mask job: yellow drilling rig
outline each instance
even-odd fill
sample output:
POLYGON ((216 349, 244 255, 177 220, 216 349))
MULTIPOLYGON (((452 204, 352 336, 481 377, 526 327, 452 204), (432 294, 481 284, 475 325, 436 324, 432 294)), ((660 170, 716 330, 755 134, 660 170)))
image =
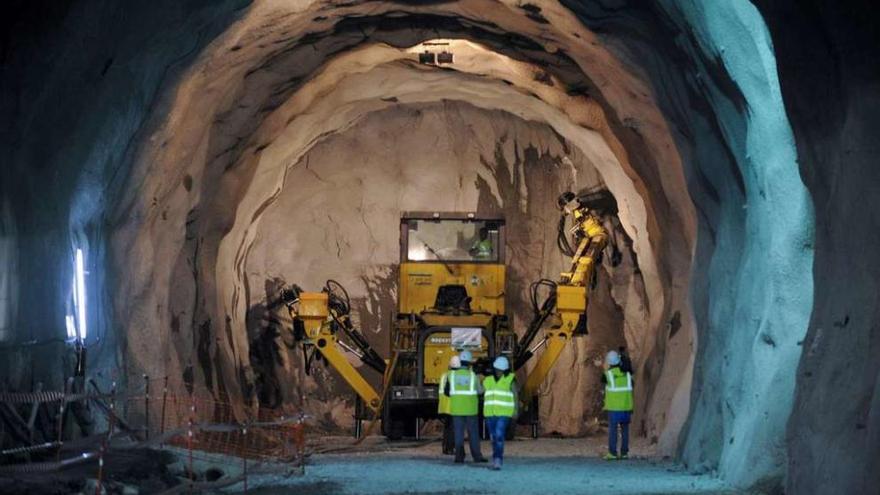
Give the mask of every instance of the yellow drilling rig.
MULTIPOLYGON (((596 266, 610 237, 600 221, 603 215, 616 213, 616 202, 607 190, 579 195, 567 192, 559 197, 560 216, 557 242, 562 252, 571 257, 571 267, 556 281, 545 279, 532 283, 530 291, 534 317, 520 337, 512 330, 505 306, 506 261, 506 229, 504 217, 471 213, 405 212, 400 220, 400 258, 397 309, 389 333, 392 358, 382 359, 352 322, 350 298, 342 286, 330 279, 321 292, 307 292, 294 285, 281 295, 293 319, 293 338, 302 345, 307 364, 320 359, 334 368, 356 393, 356 436, 362 435, 362 419, 382 418, 382 433, 391 439, 419 436, 423 421, 437 417, 438 385, 452 355, 467 349, 474 355, 476 372, 491 373, 491 362, 499 355, 508 356, 516 370, 525 370, 526 363, 537 354, 537 362, 527 374, 520 397, 523 402, 520 423, 531 424, 532 437, 538 434, 537 391, 568 342, 587 333, 586 311, 590 286, 595 283, 596 266), (376 390, 344 354, 350 353, 383 377, 381 390, 376 390), (539 294, 547 294, 542 304, 538 303, 539 294), (535 342, 543 328, 543 336, 535 342)), ((612 264, 619 262, 619 251, 613 249, 612 264)))

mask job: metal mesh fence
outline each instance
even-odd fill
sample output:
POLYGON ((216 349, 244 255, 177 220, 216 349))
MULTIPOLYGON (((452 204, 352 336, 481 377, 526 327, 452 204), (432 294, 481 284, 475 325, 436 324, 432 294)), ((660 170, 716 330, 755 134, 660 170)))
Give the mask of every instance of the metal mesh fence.
POLYGON ((157 394, 151 394, 149 379, 133 393, 117 393, 114 384, 110 391, 101 391, 95 383, 90 392, 50 391, 37 390, 24 393, 0 392, 0 410, 5 448, 0 453, 0 476, 22 476, 61 472, 75 468, 85 476, 96 481, 96 493, 102 493, 102 484, 108 482, 107 464, 115 457, 124 458, 139 449, 159 449, 170 451, 183 467, 179 484, 169 488, 168 493, 196 492, 241 483, 247 491, 248 475, 270 473, 303 474, 305 454, 305 417, 297 412, 283 409, 255 409, 208 390, 170 390, 166 380, 157 394), (106 431, 85 438, 69 439, 70 433, 65 434, 66 415, 74 404, 88 403, 106 419, 106 431), (206 474, 206 465, 225 475, 213 479, 206 474), (54 421, 43 421, 42 426, 33 420, 39 414, 54 421))

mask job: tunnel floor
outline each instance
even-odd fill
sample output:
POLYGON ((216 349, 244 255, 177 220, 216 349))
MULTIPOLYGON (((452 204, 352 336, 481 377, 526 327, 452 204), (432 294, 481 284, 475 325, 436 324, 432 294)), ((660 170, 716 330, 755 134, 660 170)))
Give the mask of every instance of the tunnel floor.
MULTIPOLYGON (((414 447, 394 447, 378 440, 356 452, 314 455, 310 458, 303 477, 284 478, 269 476, 250 478, 248 493, 271 494, 294 493, 325 494, 543 494, 554 493, 577 494, 728 494, 739 493, 711 475, 693 475, 669 461, 654 456, 652 450, 641 438, 631 448, 631 460, 611 462, 600 459, 604 437, 596 436, 584 439, 518 439, 507 444, 504 469, 499 472, 491 471, 486 464, 476 464, 468 461, 463 465, 452 464, 452 456, 441 456, 439 441, 427 442, 414 447)), ((484 455, 491 456, 491 444, 485 440, 482 445, 484 455)), ((329 440, 326 451, 342 451, 329 440)))

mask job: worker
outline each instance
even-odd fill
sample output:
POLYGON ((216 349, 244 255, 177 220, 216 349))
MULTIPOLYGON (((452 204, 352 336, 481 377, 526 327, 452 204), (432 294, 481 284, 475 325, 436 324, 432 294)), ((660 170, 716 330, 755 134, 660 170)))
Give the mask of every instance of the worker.
POLYGON ((442 452, 445 454, 453 454, 454 446, 453 440, 454 436, 452 422, 450 414, 451 408, 450 401, 450 397, 441 392, 445 389, 449 378, 450 372, 462 367, 458 355, 454 355, 449 359, 448 371, 444 372, 440 378, 439 387, 440 391, 438 405, 438 413, 444 426, 442 452))
POLYGON ((621 358, 618 352, 613 350, 607 353, 606 360, 607 368, 602 378, 605 385, 604 410, 608 411, 609 433, 609 451, 604 458, 608 460, 628 459, 629 426, 633 407, 633 381, 631 372, 621 370, 621 358), (621 442, 621 447, 618 455, 617 443, 618 437, 618 430, 620 430, 621 442))
POLYGON ((487 227, 482 227, 479 231, 479 238, 468 252, 478 260, 492 260, 493 246, 491 239, 489 239, 489 231, 487 227))
POLYGON ((468 434, 471 456, 476 463, 489 462, 481 455, 478 418, 479 396, 482 392, 482 385, 470 367, 473 359, 472 354, 468 351, 464 351, 459 354, 460 367, 450 372, 444 388, 444 393, 450 400, 450 413, 452 417, 455 443, 455 463, 463 463, 465 458, 464 449, 464 435, 466 429, 468 434))
POLYGON ((484 402, 483 413, 490 435, 493 449, 492 470, 500 470, 502 465, 505 438, 508 426, 517 413, 517 388, 515 382, 515 374, 511 372, 508 357, 500 356, 493 361, 493 375, 488 376, 483 382, 484 392, 484 402))

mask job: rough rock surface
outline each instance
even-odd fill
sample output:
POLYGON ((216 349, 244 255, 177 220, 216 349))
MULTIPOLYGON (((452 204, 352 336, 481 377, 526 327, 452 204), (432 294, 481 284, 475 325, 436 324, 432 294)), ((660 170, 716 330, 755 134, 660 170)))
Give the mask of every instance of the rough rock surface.
MULTIPOLYGON (((536 181, 516 171, 516 163, 561 164, 563 154, 609 187, 621 205, 620 228, 630 239, 643 286, 609 272, 616 283, 597 292, 609 324, 639 348, 639 431, 698 470, 716 469, 734 485, 779 485, 784 474, 792 492, 869 491, 879 485, 876 293, 876 185, 877 31, 865 1, 758 1, 764 21, 748 2, 673 0, 651 2, 468 0, 458 2, 162 1, 143 6, 84 0, 68 3, 24 2, 3 20, 2 136, 0 316, 4 382, 23 391, 36 381, 59 390, 71 354, 61 341, 71 303, 72 253, 78 247, 87 252, 91 374, 109 380, 108 369, 125 370, 117 379, 170 375, 173 386, 205 387, 242 405, 271 397, 257 368, 277 342, 259 332, 262 299, 280 283, 267 250, 255 257, 307 157, 345 158, 327 147, 366 130, 377 113, 427 107, 426 123, 452 108, 442 100, 469 102, 475 121, 498 112, 505 123, 477 143, 486 164, 474 184, 461 184, 461 201, 539 217, 543 205, 499 184, 536 181), (463 38, 477 46, 443 70, 414 63, 418 43, 435 38, 463 38), (530 134, 519 155, 500 130, 530 134)), ((547 424, 562 428, 589 405, 565 402, 553 388, 588 387, 589 372, 551 378, 547 424)), ((384 263, 350 284, 383 297, 362 299, 363 316, 380 319, 393 277, 384 263)), ((338 424, 347 409, 338 386, 306 390, 331 403, 326 424, 338 424)), ((522 225, 523 245, 540 245, 536 221, 522 225)), ((587 348, 565 357, 565 369, 592 358, 587 348)), ((526 275, 555 271, 536 262, 513 269, 526 275)), ((319 242, 335 248, 327 230, 319 242)))
POLYGON ((816 223, 814 278, 816 282, 815 301, 798 368, 793 412, 788 422, 786 441, 788 456, 786 491, 790 493, 880 493, 880 330, 878 308, 880 272, 880 168, 876 167, 880 147, 876 131, 880 125, 880 66, 876 63, 880 38, 877 22, 864 17, 873 7, 865 2, 763 2, 758 2, 770 28, 776 50, 783 95, 796 137, 801 173, 815 203, 816 223))
MULTIPOLYGON (((558 214, 554 200, 561 192, 602 186, 601 178, 584 156, 548 127, 515 119, 503 112, 482 110, 465 103, 447 102, 434 104, 397 106, 371 115, 346 132, 326 139, 310 150, 288 173, 279 198, 267 209, 246 261, 247 285, 256 289, 246 297, 253 314, 266 314, 267 301, 276 300, 279 280, 315 289, 322 286, 328 277, 341 282, 352 296, 356 320, 382 355, 388 355, 388 323, 396 304, 399 224, 400 212, 423 210, 499 212, 508 220, 508 303, 519 331, 531 317, 527 292, 529 282, 544 276, 553 276, 565 266, 565 258, 556 250, 554 232, 558 214)), ((548 385, 542 408, 545 431, 581 435, 602 411, 597 364, 607 349, 627 344, 622 325, 626 325, 636 360, 646 330, 641 276, 633 270, 631 249, 624 245, 625 263, 614 269, 616 302, 609 291, 611 285, 606 272, 590 310, 592 337, 580 340, 564 356, 548 385)), ((340 427, 351 425, 351 393, 335 374, 317 371, 310 380, 303 376, 299 352, 288 353, 278 341, 266 356, 253 356, 255 340, 287 330, 271 323, 271 315, 248 322, 252 353, 251 366, 257 369, 257 381, 267 388, 259 392, 266 400, 289 401, 316 416, 341 413, 331 421, 340 427)), ((273 317, 284 320, 277 310, 273 317)))
MULTIPOLYGON (((485 108, 500 108, 526 119, 546 122, 590 158, 605 182, 619 198, 622 225, 632 239, 647 294, 648 327, 656 329, 637 336, 651 361, 646 362, 638 406, 649 412, 640 429, 655 438, 665 434, 670 451, 687 409, 692 331, 687 300, 688 257, 662 255, 678 252, 691 234, 690 210, 684 198, 678 161, 668 143, 665 126, 647 96, 636 101, 622 99, 618 112, 640 114, 640 136, 631 136, 673 164, 658 173, 641 154, 625 150, 616 136, 621 132, 609 123, 590 97, 569 97, 563 83, 549 76, 550 88, 535 88, 536 67, 525 70, 510 60, 482 60, 483 77, 466 76, 469 67, 465 59, 461 69, 439 73, 408 63, 388 63, 387 49, 369 46, 326 62, 315 77, 303 83, 303 71, 340 47, 321 37, 316 48, 296 46, 263 59, 262 64, 246 72, 266 44, 243 43, 262 11, 256 8, 201 59, 175 95, 169 116, 144 144, 125 203, 138 213, 128 217, 113 236, 118 272, 138 273, 117 289, 116 311, 138 328, 191 327, 196 338, 158 336, 169 349, 170 360, 157 368, 157 363, 137 363, 163 373, 246 400, 255 381, 249 362, 250 351, 244 325, 246 283, 243 268, 267 207, 278 197, 290 169, 314 143, 354 125, 368 113, 402 103, 413 104, 442 99, 466 100, 485 108), (141 270, 143 258, 174 264, 174 269, 141 270), (211 134, 189 132, 201 128, 205 115, 215 115, 211 134), (130 293, 142 294, 150 302, 136 305, 127 302, 130 293), (295 53, 319 58, 306 64, 295 53), (157 192, 152 200, 140 192, 146 188, 157 192), (667 417, 667 405, 674 401, 677 408, 667 417), (642 172, 658 180, 647 185, 642 172), (665 197, 658 188, 679 192, 665 197), (487 76, 503 78, 505 83, 487 80, 487 76), (671 276, 680 283, 666 285, 671 276)), ((609 71, 593 74, 603 80, 613 75, 640 91, 641 83, 598 47, 596 54, 609 71)), ((533 31, 539 26, 502 11, 492 11, 507 25, 533 31)), ((377 30, 370 35, 376 39, 402 45, 410 34, 377 30)), ((148 334, 129 340, 130 348, 145 348, 157 340, 148 334)), ((290 29, 303 19, 293 17, 278 23, 290 29)), ((279 24, 262 36, 273 38, 284 32, 279 24)), ((618 86, 602 86, 616 98, 623 98, 618 86)), ((575 20, 563 10, 555 13, 568 23, 575 20)), ((574 44, 579 37, 556 32, 574 44)), ((572 78, 563 68, 557 77, 572 78)), ((340 41, 354 43, 343 35, 340 41)))

